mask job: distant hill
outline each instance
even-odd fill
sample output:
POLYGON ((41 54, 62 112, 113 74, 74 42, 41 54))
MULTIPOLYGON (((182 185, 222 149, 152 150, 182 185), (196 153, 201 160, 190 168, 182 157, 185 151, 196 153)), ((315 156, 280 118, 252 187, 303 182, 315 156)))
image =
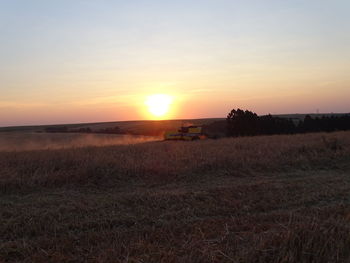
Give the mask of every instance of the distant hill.
MULTIPOLYGON (((199 125, 204 126, 204 132, 214 137, 221 137, 225 135, 226 123, 226 118, 204 118, 202 119, 189 119, 167 120, 151 120, 129 121, 106 122, 92 123, 69 124, 51 125, 24 126, 0 127, 0 132, 44 132, 51 131, 78 132, 91 131, 92 133, 114 131, 119 131, 124 134, 145 135, 155 136, 162 135, 165 131, 172 130, 177 130, 180 126, 199 125)), ((345 113, 319 113, 321 114, 276 114, 275 117, 288 118, 293 119, 296 123, 307 115, 310 115, 312 118, 324 116, 339 116, 347 114, 345 113)))
POLYGON ((50 125, 28 126, 6 127, 0 128, 0 132, 45 132, 49 130, 54 131, 54 130, 61 131, 76 131, 89 129, 93 132, 97 132, 110 129, 115 129, 115 127, 118 127, 122 133, 140 135, 150 135, 154 136, 161 135, 164 131, 171 130, 177 130, 180 126, 197 125, 204 125, 212 123, 216 121, 225 120, 224 118, 209 118, 207 119, 191 119, 169 120, 152 120, 130 121, 110 122, 92 123, 70 124, 50 125))

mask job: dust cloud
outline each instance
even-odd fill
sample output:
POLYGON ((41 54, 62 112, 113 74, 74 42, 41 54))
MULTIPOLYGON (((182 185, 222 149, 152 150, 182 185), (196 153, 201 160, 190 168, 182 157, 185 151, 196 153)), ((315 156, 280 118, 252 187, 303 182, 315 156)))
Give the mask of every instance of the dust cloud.
POLYGON ((30 133, 18 132, 6 133, 0 133, 0 151, 24 151, 37 150, 54 149, 77 148, 91 146, 103 146, 122 145, 135 144, 162 140, 162 137, 146 136, 122 135, 98 134, 80 134, 58 133, 30 133))

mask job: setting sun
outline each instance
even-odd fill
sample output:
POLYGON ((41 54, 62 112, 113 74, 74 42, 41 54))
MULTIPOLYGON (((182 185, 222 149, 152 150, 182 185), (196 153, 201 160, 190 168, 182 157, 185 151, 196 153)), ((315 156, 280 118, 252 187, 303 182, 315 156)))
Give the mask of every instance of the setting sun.
POLYGON ((170 95, 162 94, 156 94, 148 96, 145 102, 148 108, 148 111, 155 117, 160 118, 158 117, 163 117, 168 113, 173 100, 171 96, 170 95))

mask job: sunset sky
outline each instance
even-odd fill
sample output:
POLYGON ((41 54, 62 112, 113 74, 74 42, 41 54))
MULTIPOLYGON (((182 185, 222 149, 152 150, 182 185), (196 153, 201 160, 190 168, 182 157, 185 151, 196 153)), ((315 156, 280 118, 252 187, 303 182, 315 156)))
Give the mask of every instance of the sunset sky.
POLYGON ((100 1, 78 0, 0 0, 0 126, 58 123, 92 122, 148 119, 157 118, 147 111, 147 98, 153 94, 164 94, 171 97, 170 110, 163 118, 190 118, 225 117, 230 110, 238 107, 251 110, 261 114, 331 112, 350 112, 350 0, 344 0, 243 0, 179 0, 175 1, 157 0, 100 1))

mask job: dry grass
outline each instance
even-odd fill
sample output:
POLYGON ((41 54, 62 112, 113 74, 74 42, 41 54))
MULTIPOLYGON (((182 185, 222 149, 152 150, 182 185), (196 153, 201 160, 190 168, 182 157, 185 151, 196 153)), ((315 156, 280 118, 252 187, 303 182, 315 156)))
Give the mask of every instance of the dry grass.
POLYGON ((350 262, 350 208, 349 204, 350 178, 350 132, 339 133, 256 137, 232 139, 209 140, 193 142, 153 142, 141 144, 18 152, 0 152, 0 261, 47 262, 266 262, 350 262))

